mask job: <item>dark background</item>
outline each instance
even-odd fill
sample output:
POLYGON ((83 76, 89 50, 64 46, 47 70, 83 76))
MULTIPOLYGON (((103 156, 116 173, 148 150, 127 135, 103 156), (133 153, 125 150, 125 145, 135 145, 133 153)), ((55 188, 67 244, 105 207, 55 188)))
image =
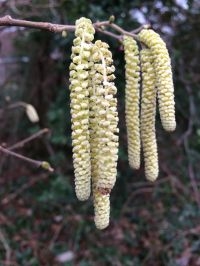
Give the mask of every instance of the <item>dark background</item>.
POLYGON ((111 195, 111 224, 105 231, 98 231, 94 226, 92 201, 79 202, 74 194, 69 101, 69 67, 72 42, 74 34, 69 32, 65 39, 60 34, 31 29, 0 27, 0 143, 9 146, 27 137, 44 128, 50 128, 50 134, 43 135, 15 151, 35 159, 49 161, 55 169, 54 173, 50 174, 44 170, 35 168, 26 162, 0 154, 0 265, 22 265, 27 266, 50 265, 79 265, 84 266, 95 265, 174 266, 200 265, 200 166, 199 162, 200 156, 200 43, 199 37, 200 27, 200 1, 127 1, 123 0, 113 1, 72 1, 67 0, 35 1, 15 1, 0 1, 0 16, 9 14, 16 18, 65 24, 74 24, 75 20, 83 16, 90 18, 93 22, 107 20, 111 14, 115 16, 117 24, 127 30, 133 30, 145 23, 150 23, 166 42, 172 59, 175 88, 177 126, 175 133, 165 133, 160 124, 159 115, 157 121, 157 137, 159 149, 159 160, 160 170, 159 179, 153 184, 145 181, 143 165, 137 172, 129 168, 127 161, 127 145, 124 118, 124 88, 125 84, 123 50, 119 42, 98 32, 95 37, 108 42, 112 50, 116 69, 116 83, 118 90, 118 107, 120 119, 120 142, 117 183, 111 195), (39 123, 34 124, 30 122, 22 108, 8 109, 9 105, 20 101, 32 104, 36 109, 40 118, 39 123))

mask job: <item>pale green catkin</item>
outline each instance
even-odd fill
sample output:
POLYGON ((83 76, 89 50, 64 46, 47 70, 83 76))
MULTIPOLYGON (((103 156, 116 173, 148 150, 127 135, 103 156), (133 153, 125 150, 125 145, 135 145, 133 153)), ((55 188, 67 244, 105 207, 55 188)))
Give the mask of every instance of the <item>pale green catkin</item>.
POLYGON ((145 168, 145 175, 148 180, 153 181, 157 180, 158 174, 158 160, 157 145, 155 129, 156 104, 156 76, 155 71, 153 65, 153 57, 150 49, 143 49, 140 54, 141 58, 142 82, 142 90, 141 113, 141 137, 143 150, 144 154, 145 168))
POLYGON ((128 153, 129 165, 135 169, 139 169, 140 165, 140 152, 141 148, 140 133, 139 107, 140 95, 140 77, 139 56, 139 52, 137 43, 132 37, 128 36, 124 36, 123 45, 124 45, 125 61, 126 62, 125 67, 125 76, 126 80, 125 97, 125 102, 126 124, 127 129, 128 149, 128 153))
POLYGON ((75 189, 78 200, 86 200, 90 196, 91 186, 91 169, 90 146, 89 123, 89 83, 90 61, 91 52, 92 46, 92 42, 94 38, 94 33, 95 31, 91 21, 85 18, 81 18, 76 21, 76 26, 75 35, 76 37, 73 42, 72 53, 71 57, 72 61, 70 65, 70 91, 71 105, 70 103, 71 110, 72 132, 73 160, 75 176, 75 189))
POLYGON ((94 218, 97 229, 103 229, 107 227, 109 223, 110 211, 110 193, 115 183, 117 171, 118 136, 116 134, 118 130, 117 126, 118 122, 117 105, 117 101, 115 97, 117 90, 113 82, 115 77, 113 73, 114 69, 112 55, 108 49, 108 45, 105 43, 97 40, 93 46, 91 60, 93 62, 93 66, 91 70, 90 103, 90 141, 91 145, 92 179, 93 196, 95 217, 94 218))
POLYGON ((163 126, 166 131, 174 131, 176 127, 175 114, 174 90, 172 76, 172 72, 171 63, 167 48, 165 42, 161 38, 159 34, 150 29, 143 29, 138 35, 140 41, 144 43, 147 47, 151 49, 151 52, 154 60, 153 64, 156 74, 156 83, 158 91, 158 97, 159 109, 161 120, 163 126))
POLYGON ((98 140, 95 157, 97 158, 97 166, 99 173, 99 177, 97 183, 97 188, 102 194, 108 192, 112 189, 114 185, 116 180, 117 170, 118 148, 118 121, 117 104, 117 100, 115 96, 117 91, 113 81, 115 77, 113 73, 114 71, 112 56, 111 52, 108 49, 108 45, 105 43, 100 41, 96 41, 93 48, 92 60, 94 63, 94 67, 95 74, 92 75, 93 89, 94 94, 90 97, 96 97, 95 108, 94 114, 96 113, 95 117, 98 121, 98 128, 96 131, 96 137, 98 140))

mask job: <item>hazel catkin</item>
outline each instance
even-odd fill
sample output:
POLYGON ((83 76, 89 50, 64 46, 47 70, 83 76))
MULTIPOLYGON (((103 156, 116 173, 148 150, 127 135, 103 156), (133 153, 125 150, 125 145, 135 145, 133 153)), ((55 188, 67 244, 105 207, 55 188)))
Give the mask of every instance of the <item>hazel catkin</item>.
POLYGON ((127 129, 128 149, 128 155, 129 165, 135 169, 139 169, 140 165, 140 151, 141 147, 140 134, 139 106, 140 96, 140 75, 139 58, 139 54, 137 42, 133 38, 129 36, 124 36, 123 45, 124 45, 125 61, 126 62, 125 67, 125 76, 126 80, 125 97, 125 102, 126 124, 127 129))
POLYGON ((158 160, 157 145, 155 129, 156 102, 156 76, 155 71, 153 65, 153 58, 150 49, 143 49, 140 53, 141 62, 142 78, 142 89, 141 112, 141 137, 144 156, 145 166, 145 175, 147 179, 151 181, 155 181, 158 176, 158 160))
POLYGON ((108 49, 108 45, 105 43, 97 40, 93 46, 91 60, 93 63, 90 74, 91 78, 90 89, 90 134, 91 156, 92 182, 94 209, 94 218, 95 224, 98 229, 103 229, 107 227, 109 223, 110 211, 110 193, 115 183, 117 171, 118 136, 115 134, 118 133, 117 123, 118 125, 117 102, 115 95, 117 90, 113 82, 115 77, 113 73, 114 69, 111 53, 108 49))
POLYGON ((117 100, 115 97, 117 90, 115 86, 113 81, 115 77, 113 73, 114 69, 112 55, 108 48, 107 44, 98 40, 94 43, 93 52, 91 58, 94 63, 92 77, 92 90, 91 99, 95 99, 91 108, 91 112, 93 112, 94 116, 93 120, 96 120, 96 126, 94 140, 91 137, 91 143, 96 140, 95 148, 95 152, 91 155, 96 161, 96 169, 98 169, 98 178, 96 184, 98 191, 103 194, 109 194, 114 185, 116 180, 117 170, 118 148, 118 126, 117 100))
POLYGON ((94 33, 95 31, 93 27, 92 22, 88 19, 82 17, 76 21, 76 26, 75 35, 76 37, 73 42, 72 53, 71 57, 72 61, 70 65, 70 97, 71 101, 70 105, 71 109, 72 133, 73 159, 74 168, 75 176, 75 189, 78 200, 86 200, 90 196, 91 186, 91 172, 90 149, 89 122, 89 91, 88 87, 89 83, 90 59, 92 45, 92 41, 94 37, 94 33))
POLYGON ((161 38, 159 34, 150 29, 143 29, 138 35, 140 41, 144 43, 147 47, 151 49, 151 51, 153 58, 153 65, 155 69, 156 75, 156 83, 158 91, 158 97, 159 109, 161 120, 163 126, 166 131, 174 131, 176 127, 175 114, 174 90, 172 76, 171 63, 167 48, 165 42, 161 38))

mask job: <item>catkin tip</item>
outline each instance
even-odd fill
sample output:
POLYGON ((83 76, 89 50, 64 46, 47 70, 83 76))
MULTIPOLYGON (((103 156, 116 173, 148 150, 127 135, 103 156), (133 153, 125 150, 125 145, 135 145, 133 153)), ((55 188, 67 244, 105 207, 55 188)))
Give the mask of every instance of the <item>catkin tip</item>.
POLYGON ((93 194, 94 200, 94 213, 95 211, 94 221, 97 228, 101 230, 106 228, 109 224, 110 214, 110 196, 108 195, 103 195, 97 191, 95 189, 93 194))
POLYGON ((171 132, 173 132, 176 128, 176 121, 171 121, 171 123, 163 123, 163 127, 166 131, 171 132))

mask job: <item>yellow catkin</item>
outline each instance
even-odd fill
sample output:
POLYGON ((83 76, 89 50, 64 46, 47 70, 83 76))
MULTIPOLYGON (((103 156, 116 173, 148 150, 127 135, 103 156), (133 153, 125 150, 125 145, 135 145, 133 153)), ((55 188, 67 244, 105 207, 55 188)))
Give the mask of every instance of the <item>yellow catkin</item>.
POLYGON ((72 53, 71 57, 72 61, 70 65, 70 95, 71 101, 70 105, 71 109, 72 131, 73 160, 75 176, 75 189, 78 200, 86 200, 90 196, 91 186, 91 168, 90 147, 89 124, 89 82, 90 60, 92 46, 92 42, 94 38, 94 29, 92 23, 89 19, 81 18, 76 21, 76 26, 75 35, 76 37, 73 42, 72 53))
POLYGON ((171 63, 167 48, 165 43, 157 33, 150 29, 143 29, 138 35, 141 42, 151 49, 152 54, 154 61, 153 65, 155 69, 156 75, 156 83, 158 91, 158 97, 159 109, 161 120, 163 126, 166 131, 174 131, 176 127, 175 114, 174 90, 172 76, 171 63))
POLYGON ((125 63, 126 61, 125 68, 126 85, 125 94, 125 101, 126 123, 127 128, 128 148, 128 153, 129 165, 135 169, 139 169, 140 165, 140 151, 141 147, 140 134, 139 108, 140 92, 140 75, 139 58, 139 54, 138 47, 136 42, 133 38, 129 36, 125 36, 123 41, 125 56, 125 63))
POLYGON ((147 179, 151 181, 155 181, 158 176, 158 160, 157 145, 155 129, 156 102, 156 76, 155 71, 153 65, 153 59, 152 54, 150 49, 143 49, 140 54, 141 56, 142 83, 142 90, 141 113, 141 137, 145 163, 145 175, 147 179))
POLYGON ((97 40, 93 46, 91 60, 93 64, 90 74, 91 78, 90 95, 90 133, 91 155, 92 183, 94 207, 94 218, 95 224, 98 229, 104 229, 109 225, 110 209, 110 193, 115 183, 117 171, 118 136, 116 134, 118 131, 117 125, 118 121, 117 106, 117 101, 115 97, 117 90, 113 82, 114 78, 114 69, 111 52, 108 49, 108 45, 105 43, 97 40))
POLYGON ((95 117, 93 118, 97 120, 97 127, 95 137, 97 139, 96 150, 94 156, 96 158, 98 171, 97 189, 103 194, 109 193, 115 184, 117 172, 118 146, 118 136, 115 134, 118 133, 118 121, 117 104, 117 100, 115 96, 117 91, 113 81, 115 77, 113 73, 114 71, 112 56, 111 52, 108 49, 109 46, 105 43, 100 41, 96 41, 93 48, 92 61, 94 62, 92 78, 93 88, 93 94, 91 98, 96 96, 94 105, 93 103, 94 108, 92 109, 95 117))
MULTIPOLYGON (((98 162, 99 158, 99 138, 97 137, 97 133, 99 129, 98 126, 98 115, 99 109, 98 111, 97 101, 98 95, 96 95, 95 90, 94 84, 91 84, 90 90, 91 94, 90 101, 90 134, 91 156, 91 168, 92 182, 93 194, 94 210, 95 216, 94 214, 94 219, 96 227, 101 230, 105 228, 109 225, 110 209, 110 194, 103 195, 103 194, 98 191, 97 187, 97 183, 99 176, 98 162)), ((90 74, 95 74, 95 70, 94 72, 90 74)))

